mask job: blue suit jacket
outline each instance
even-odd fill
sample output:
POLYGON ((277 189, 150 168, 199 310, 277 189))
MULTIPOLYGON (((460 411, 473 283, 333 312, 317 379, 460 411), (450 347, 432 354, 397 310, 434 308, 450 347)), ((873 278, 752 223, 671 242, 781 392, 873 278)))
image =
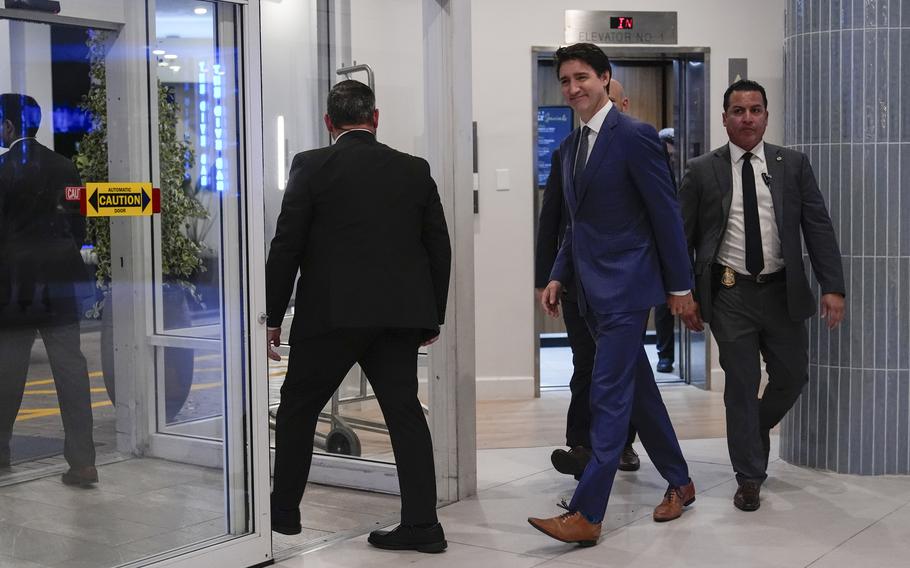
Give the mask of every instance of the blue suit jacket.
POLYGON ((560 146, 564 194, 571 219, 550 277, 565 284, 574 278, 582 314, 588 309, 601 314, 643 310, 664 302, 669 291, 690 290, 693 286, 692 267, 688 256, 679 205, 668 169, 664 151, 654 128, 621 113, 614 106, 607 115, 576 188, 573 178, 574 162, 580 129, 576 129, 560 146))

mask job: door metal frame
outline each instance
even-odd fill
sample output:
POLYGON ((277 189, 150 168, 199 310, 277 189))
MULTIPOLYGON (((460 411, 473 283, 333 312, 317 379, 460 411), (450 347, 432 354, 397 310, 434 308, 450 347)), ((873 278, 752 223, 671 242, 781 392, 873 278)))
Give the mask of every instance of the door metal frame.
MULTIPOLYGON (((679 60, 691 55, 697 55, 704 59, 705 71, 705 90, 710 93, 710 47, 662 46, 638 46, 597 44, 608 53, 611 61, 626 62, 663 60, 672 61, 679 60)), ((536 299, 532 297, 534 316, 533 338, 534 352, 534 389, 535 397, 539 398, 541 394, 540 353, 540 334, 543 327, 543 315, 537 305, 536 299)), ((538 62, 542 59, 553 56, 560 46, 531 46, 531 85, 532 107, 534 117, 539 104, 538 97, 538 62)), ((540 207, 537 185, 536 159, 537 139, 537 127, 536 118, 532 118, 532 140, 531 151, 534 158, 532 162, 532 178, 535 182, 533 194, 533 211, 538 212, 540 207)), ((681 379, 687 383, 686 376, 691 374, 691 350, 688 330, 684 330, 679 356, 690 359, 685 363, 678 366, 681 379)), ((710 341, 706 341, 705 360, 707 388, 710 388, 710 341)), ((705 121, 706 140, 710 131, 710 99, 706 102, 705 121)), ((532 242, 536 242, 539 220, 535 217, 532 224, 532 242)))
MULTIPOLYGON (((476 410, 474 345, 472 143, 470 0, 419 0, 423 18, 424 76, 425 99, 435 105, 424 109, 428 150, 426 156, 438 188, 452 239, 453 263, 446 321, 439 340, 429 351, 428 365, 429 421, 433 438, 437 491, 441 503, 453 502, 476 493, 476 410)), ((332 485, 396 494, 398 490, 397 472, 393 463, 316 453, 313 458, 310 480, 332 485)), ((329 1, 324 4, 330 20, 328 66, 333 71, 350 63, 350 45, 333 37, 338 30, 350 30, 350 4, 344 0, 329 1)))
MULTIPOLYGON (((193 550, 163 552, 156 566, 198 566, 201 561, 208 565, 257 565, 272 559, 268 500, 269 484, 267 417, 267 388, 262 371, 266 366, 264 350, 254 348, 265 343, 265 328, 255 317, 264 305, 264 277, 258 267, 263 251, 262 176, 262 138, 257 130, 261 116, 261 94, 259 1, 217 0, 222 4, 237 6, 238 68, 238 128, 242 138, 238 155, 242 205, 235 202, 231 215, 240 255, 232 248, 226 269, 235 277, 222 280, 223 285, 239 281, 239 289, 231 291, 241 310, 231 316, 222 341, 228 422, 223 427, 224 442, 155 431, 155 370, 139 362, 152 360, 156 343, 169 343, 169 337, 156 335, 153 327, 155 304, 146 284, 153 281, 153 269, 147 259, 154 243, 150 220, 111 222, 112 252, 114 277, 124 284, 113 291, 114 321, 123 332, 115 337, 115 350, 129 355, 115 358, 116 377, 131 377, 130 382, 118 383, 117 412, 118 448, 135 454, 223 466, 225 501, 229 533, 193 550)), ((109 108, 119 113, 109 118, 109 146, 119 148, 119 157, 111 157, 111 179, 152 179, 152 164, 157 163, 157 131, 149 126, 157 122, 155 67, 151 63, 148 46, 154 34, 155 1, 125 3, 126 24, 113 50, 108 75, 109 108)))

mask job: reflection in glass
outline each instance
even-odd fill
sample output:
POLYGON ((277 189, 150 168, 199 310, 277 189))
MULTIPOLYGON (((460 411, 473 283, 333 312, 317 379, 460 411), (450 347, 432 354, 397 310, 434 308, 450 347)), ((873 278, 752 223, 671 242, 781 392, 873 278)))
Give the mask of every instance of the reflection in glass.
MULTIPOLYGON (((0 92, 23 92, 35 97, 43 115, 36 141, 24 141, 29 148, 38 143, 59 157, 51 164, 35 161, 38 154, 31 151, 20 160, 0 155, 0 380, 0 403, 19 402, 3 388, 16 385, 6 373, 21 372, 24 391, 13 418, 8 456, 0 443, 0 494, 2 514, 0 565, 112 566, 144 561, 246 533, 251 529, 244 446, 238 443, 229 462, 224 444, 245 418, 235 400, 245 399, 242 349, 227 355, 221 345, 230 328, 224 320, 243 318, 242 307, 224 308, 221 287, 223 250, 239 256, 239 230, 228 230, 231 246, 222 245, 220 210, 228 209, 222 194, 238 201, 235 94, 237 79, 221 61, 215 33, 216 17, 230 58, 237 57, 229 31, 240 11, 231 3, 224 9, 214 3, 160 0, 156 8, 163 22, 205 25, 206 86, 201 94, 198 61, 193 80, 182 77, 180 56, 155 68, 173 74, 151 84, 152 109, 124 108, 128 101, 108 94, 108 85, 123 85, 125 68, 144 67, 147 61, 113 61, 111 47, 123 47, 118 32, 0 19, 0 92), (134 259, 135 274, 147 274, 147 266, 158 262, 155 280, 115 281, 111 268, 111 228, 121 240, 149 226, 149 219, 83 220, 77 203, 65 198, 65 187, 108 181, 108 163, 126 164, 125 149, 108 143, 108 118, 141 115, 151 109, 161 143, 151 169, 161 190, 174 190, 154 237, 171 235, 134 259), (211 129, 222 112, 221 155, 217 154, 218 136, 206 145, 199 142, 199 96, 214 95, 215 73, 233 86, 222 94, 222 111, 207 106, 211 129), (3 171, 3 161, 37 171, 45 180, 29 184, 35 208, 22 203, 10 211, 10 191, 20 193, 3 171), (145 392, 146 383, 131 376, 119 376, 121 406, 114 408, 114 362, 119 368, 153 369, 158 373, 155 393, 145 392), (91 490, 71 486, 92 480, 60 476, 72 465, 97 463, 99 485, 91 490), (148 322, 148 330, 188 330, 185 336, 161 346, 157 335, 141 334, 133 345, 122 338, 148 322), (113 314, 109 297, 117 286, 139 290, 125 313, 113 314), (145 314, 144 294, 154 286, 160 290, 155 314, 145 314), (201 156, 214 170, 207 194, 201 194, 201 156), (169 424, 176 435, 165 441, 153 425, 169 424), (79 251, 76 235, 83 224, 89 246, 79 251), (10 220, 35 230, 12 233, 10 220), (9 315, 23 316, 13 334, 9 315), (71 161, 64 175, 49 175, 71 161), (218 157, 224 166, 219 193, 218 157), (209 7, 205 15, 192 11, 201 5, 209 7), (14 296, 16 313, 5 312, 14 296), (79 411, 73 411, 72 399, 78 399, 79 411), (197 445, 172 443, 192 439, 197 445), (193 94, 187 105, 184 89, 193 94)), ((244 293, 237 283, 236 298, 244 293)))

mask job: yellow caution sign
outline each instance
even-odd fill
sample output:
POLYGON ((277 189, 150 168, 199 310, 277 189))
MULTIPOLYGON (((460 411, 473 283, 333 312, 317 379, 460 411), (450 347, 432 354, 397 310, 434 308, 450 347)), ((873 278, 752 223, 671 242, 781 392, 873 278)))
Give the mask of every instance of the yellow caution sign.
POLYGON ((87 217, 135 216, 150 216, 157 211, 156 196, 151 183, 140 182, 136 183, 87 183, 84 194, 84 212, 87 217))

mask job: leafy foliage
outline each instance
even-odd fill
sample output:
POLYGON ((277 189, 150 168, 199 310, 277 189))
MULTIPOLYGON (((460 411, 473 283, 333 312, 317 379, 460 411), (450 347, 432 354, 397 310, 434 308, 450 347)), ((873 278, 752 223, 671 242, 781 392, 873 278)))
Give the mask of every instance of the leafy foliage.
MULTIPOLYGON (((180 109, 172 90, 159 82, 158 87, 159 115, 159 157, 161 188, 162 271, 167 281, 187 281, 195 272, 205 270, 201 255, 203 247, 200 243, 188 237, 187 233, 197 219, 203 219, 208 216, 206 211, 195 197, 189 174, 195 163, 194 153, 188 142, 178 137, 177 126, 180 109)), ((179 282, 186 287, 186 282, 179 282)))
MULTIPOLYGON (((107 32, 89 30, 87 43, 90 63, 89 75, 91 83, 89 91, 83 98, 80 108, 88 112, 92 121, 92 127, 79 143, 78 150, 73 159, 83 182, 103 182, 109 180, 107 134, 107 105, 105 56, 109 38, 107 32)), ((88 217, 86 221, 87 240, 92 243, 97 260, 96 285, 102 289, 106 289, 111 277, 110 222, 107 217, 88 217)))
MULTIPOLYGON (((158 98, 159 160, 161 195, 161 265, 165 283, 179 286, 185 289, 198 301, 198 296, 190 279, 196 274, 205 270, 202 258, 203 244, 187 235, 198 220, 208 218, 208 213, 194 194, 189 173, 194 169, 195 157, 189 143, 179 137, 177 127, 180 115, 180 107, 171 89, 159 81, 157 86, 158 98)), ((107 133, 106 52, 109 38, 106 32, 89 31, 88 45, 89 49, 91 85, 80 106, 92 116, 92 129, 83 137, 74 160, 84 183, 109 181, 107 133)), ((111 277, 110 219, 105 217, 87 218, 87 238, 93 245, 97 259, 96 282, 98 287, 106 292, 109 288, 111 277)))

